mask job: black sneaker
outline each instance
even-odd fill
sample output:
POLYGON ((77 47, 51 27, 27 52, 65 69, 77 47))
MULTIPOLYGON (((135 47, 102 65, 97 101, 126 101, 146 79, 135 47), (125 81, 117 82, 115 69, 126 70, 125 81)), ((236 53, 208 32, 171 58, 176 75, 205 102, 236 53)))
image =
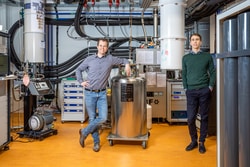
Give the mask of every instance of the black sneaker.
POLYGON ((79 133, 80 137, 79 142, 82 148, 83 147, 85 146, 84 142, 86 137, 83 135, 85 134, 83 134, 81 129, 79 129, 79 133))
POLYGON ((99 152, 100 148, 100 144, 99 143, 95 143, 93 147, 93 151, 98 152, 99 152))
POLYGON ((207 151, 206 150, 205 146, 203 142, 200 142, 199 145, 199 151, 202 155, 203 154, 207 151))
POLYGON ((198 143, 196 142, 191 142, 186 148, 185 150, 187 151, 191 151, 192 150, 198 146, 198 143))

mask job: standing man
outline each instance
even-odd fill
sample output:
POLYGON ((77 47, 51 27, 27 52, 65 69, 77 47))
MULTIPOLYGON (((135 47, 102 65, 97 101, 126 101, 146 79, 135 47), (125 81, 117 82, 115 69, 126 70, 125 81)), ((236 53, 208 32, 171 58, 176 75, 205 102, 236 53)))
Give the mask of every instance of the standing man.
POLYGON ((208 129, 208 116, 211 93, 215 84, 215 80, 216 76, 215 69, 212 56, 208 53, 203 52, 199 49, 202 43, 202 38, 200 34, 195 33, 191 35, 190 40, 190 44, 192 48, 191 52, 183 56, 182 61, 182 78, 184 89, 186 90, 187 104, 187 108, 188 126, 189 132, 191 139, 191 143, 186 147, 186 151, 190 151, 197 147, 199 142, 199 153, 205 153, 206 149, 204 143, 207 135, 208 129), (197 131, 195 121, 196 121, 196 117, 198 110, 201 116, 200 125, 200 135, 198 140, 197 131))
POLYGON ((97 43, 97 47, 98 51, 97 53, 86 58, 79 66, 76 70, 76 75, 78 82, 85 88, 84 93, 86 109, 89 117, 89 122, 88 126, 84 128, 79 130, 80 138, 79 142, 82 147, 84 147, 84 142, 88 135, 91 134, 94 141, 94 145, 93 149, 96 153, 100 150, 99 127, 103 123, 107 120, 108 110, 106 88, 108 81, 113 65, 125 64, 125 71, 127 76, 130 76, 131 70, 128 60, 115 57, 109 54, 107 54, 108 48, 109 43, 107 39, 99 39, 97 43), (83 80, 82 73, 84 71, 86 71, 88 75, 86 80, 83 80), (98 116, 97 114, 98 111, 98 116))

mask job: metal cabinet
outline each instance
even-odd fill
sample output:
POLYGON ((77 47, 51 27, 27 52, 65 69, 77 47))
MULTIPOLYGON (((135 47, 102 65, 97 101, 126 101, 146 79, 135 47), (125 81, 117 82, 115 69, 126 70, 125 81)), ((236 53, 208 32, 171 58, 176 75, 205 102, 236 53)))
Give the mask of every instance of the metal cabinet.
POLYGON ((5 80, 0 80, 0 108, 1 106, 0 115, 0 149, 8 150, 9 149, 8 145, 11 139, 10 134, 10 126, 9 103, 9 93, 7 90, 7 81, 5 80))
POLYGON ((146 96, 147 104, 151 105, 152 107, 152 118, 166 118, 166 87, 165 87, 147 86, 146 91, 147 91, 146 96))
POLYGON ((63 79, 62 82, 63 100, 61 106, 61 119, 62 123, 66 121, 80 121, 82 124, 86 119, 85 105, 84 98, 83 87, 75 80, 71 80, 63 79))
POLYGON ((169 123, 176 122, 187 122, 187 118, 186 103, 186 97, 184 89, 181 81, 179 80, 174 80, 170 81, 167 81, 167 120, 169 123))

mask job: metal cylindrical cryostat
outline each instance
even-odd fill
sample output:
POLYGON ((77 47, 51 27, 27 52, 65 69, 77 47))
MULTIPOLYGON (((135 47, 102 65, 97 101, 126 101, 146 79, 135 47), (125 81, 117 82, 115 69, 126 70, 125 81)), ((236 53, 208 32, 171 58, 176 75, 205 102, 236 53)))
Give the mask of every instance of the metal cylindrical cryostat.
POLYGON ((130 138, 142 136, 147 134, 147 122, 146 99, 146 79, 139 77, 129 77, 117 76, 112 78, 112 88, 111 86, 112 91, 111 114, 112 134, 121 137, 126 137, 130 138))
POLYGON ((25 58, 25 62, 36 63, 44 63, 44 59, 45 41, 44 33, 45 31, 45 23, 44 4, 43 0, 25 0, 24 5, 24 36, 25 58))
POLYGON ((182 67, 181 63, 182 57, 184 54, 184 47, 185 37, 184 33, 185 25, 185 13, 186 1, 182 0, 161 0, 159 1, 160 13, 161 17, 160 18, 161 25, 160 27, 161 37, 160 35, 161 51, 161 69, 181 69, 182 67))

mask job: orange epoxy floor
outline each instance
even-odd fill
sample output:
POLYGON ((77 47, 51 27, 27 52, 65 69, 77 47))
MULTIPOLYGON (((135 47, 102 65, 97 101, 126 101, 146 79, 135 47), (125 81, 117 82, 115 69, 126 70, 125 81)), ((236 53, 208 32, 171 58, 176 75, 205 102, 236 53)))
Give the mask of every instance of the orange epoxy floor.
POLYGON ((97 153, 92 151, 93 144, 91 135, 86 139, 85 148, 81 148, 79 142, 79 129, 86 126, 86 122, 82 124, 79 122, 69 122, 61 123, 60 118, 60 114, 56 114, 57 120, 53 123, 58 132, 57 135, 52 135, 41 141, 36 139, 26 138, 20 138, 17 134, 17 129, 12 130, 11 135, 13 137, 13 141, 8 144, 10 150, 4 151, 0 151, 0 167, 35 167, 33 166, 41 167, 110 167, 163 167, 216 167, 216 136, 212 136, 208 137, 205 144, 207 151, 205 154, 200 154, 197 149, 186 153, 185 148, 188 145, 190 141, 188 133, 187 125, 170 125, 166 123, 153 123, 150 132, 150 136, 147 143, 147 148, 143 149, 140 141, 114 141, 114 145, 110 146, 107 137, 111 129, 104 129, 101 135, 101 150, 97 153))

